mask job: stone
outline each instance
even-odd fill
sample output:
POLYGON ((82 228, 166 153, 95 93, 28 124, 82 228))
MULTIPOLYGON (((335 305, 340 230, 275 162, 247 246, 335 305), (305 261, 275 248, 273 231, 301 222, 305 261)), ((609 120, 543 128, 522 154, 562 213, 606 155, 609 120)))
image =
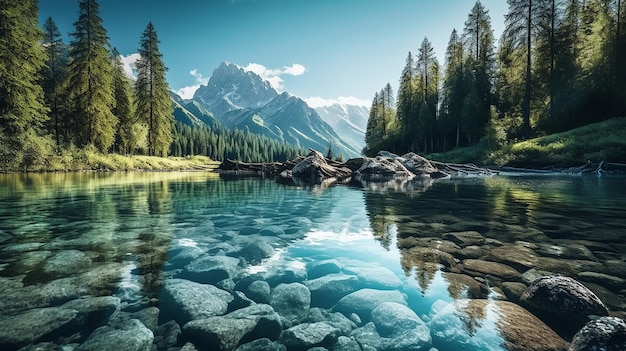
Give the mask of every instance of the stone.
POLYGON ((68 277, 88 270, 92 263, 91 259, 83 252, 78 250, 63 250, 58 252, 31 271, 23 280, 25 284, 33 284, 51 281, 52 280, 63 277, 68 277))
POLYGON ((290 283, 301 282, 307 279, 308 275, 306 269, 303 267, 280 267, 276 268, 271 268, 264 276, 264 280, 271 286, 276 286, 280 284, 286 284, 290 283))
POLYGON ((468 300, 461 299, 450 304, 442 310, 435 314, 430 323, 433 346, 438 349, 449 350, 484 350, 486 345, 502 345, 502 349, 509 350, 541 351, 546 350, 563 351, 567 350, 568 343, 536 317, 518 305, 507 301, 489 300, 482 299, 468 300))
POLYGON ((311 152, 301 161, 295 165, 291 171, 291 175, 295 178, 305 183, 320 184, 323 180, 334 178, 341 181, 351 177, 352 172, 350 169, 343 167, 337 167, 328 163, 325 158, 320 152, 311 149, 311 152))
POLYGON ((135 319, 131 319, 111 326, 104 326, 97 329, 88 337, 86 341, 77 348, 76 351, 148 351, 151 350, 154 337, 153 333, 147 328, 140 321, 135 319))
POLYGON ((66 309, 79 311, 76 317, 76 323, 85 326, 89 326, 102 323, 102 321, 108 320, 120 307, 120 301, 119 297, 106 296, 102 297, 88 297, 70 301, 60 306, 61 307, 66 309))
POLYGON ((502 289, 505 294, 507 298, 513 302, 518 303, 520 300, 521 296, 527 287, 525 284, 518 282, 502 282, 502 289))
POLYGON ((458 255, 460 258, 467 259, 476 259, 482 257, 484 253, 482 248, 481 246, 473 245, 469 245, 458 251, 458 255))
POLYGON ((291 325, 293 321, 303 316, 308 310, 311 304, 311 294, 309 290, 305 285, 298 283, 292 283, 288 284, 280 284, 273 289, 270 298, 270 304, 284 319, 287 325, 291 325))
POLYGON ((449 283, 447 289, 452 298, 486 298, 489 293, 489 288, 484 284, 478 281, 469 275, 456 273, 444 272, 442 275, 444 279, 449 283))
POLYGON ((396 159, 387 158, 378 155, 376 158, 367 158, 364 163, 353 175, 355 179, 363 181, 378 182, 396 180, 408 180, 412 179, 416 176, 408 170, 402 163, 396 159))
POLYGON ((498 247, 492 249, 487 257, 489 260, 505 264, 523 272, 531 268, 535 267, 538 261, 536 253, 531 249, 521 245, 515 244, 506 244, 506 245, 498 247))
POLYGON ((252 282, 245 290, 246 296, 258 303, 266 303, 266 304, 270 302, 270 297, 271 289, 268 283, 262 280, 258 280, 252 282))
POLYGON ((378 333, 375 324, 371 322, 364 325, 363 327, 356 329, 350 333, 350 337, 354 338, 362 347, 364 351, 382 350, 383 339, 378 333))
POLYGON ((170 315, 182 326, 189 321, 218 315, 222 315, 227 312, 228 305, 233 299, 232 294, 211 285, 197 283, 181 279, 170 279, 165 282, 160 300, 162 308, 161 313, 167 316, 170 315))
POLYGON ((181 278, 191 280, 200 283, 205 283, 214 284, 222 280, 235 278, 239 271, 239 259, 233 257, 223 256, 219 256, 203 255, 186 266, 179 276, 181 278))
POLYGON ((204 250, 203 250, 196 246, 185 246, 174 251, 170 251, 171 258, 168 259, 167 263, 173 268, 181 268, 185 266, 204 254, 205 254, 204 250))
POLYGON ((359 285, 359 279, 357 276, 338 273, 340 274, 330 274, 314 279, 303 282, 309 289, 311 293, 311 306, 329 308, 336 304, 341 298, 357 289, 359 285))
POLYGON ((263 260, 270 257, 274 254, 274 248, 265 241, 255 241, 250 243, 245 246, 234 255, 239 256, 244 258, 250 264, 255 265, 259 264, 263 260))
POLYGON ((247 297, 243 292, 239 291, 235 291, 232 293, 233 299, 234 300, 230 302, 228 307, 228 311, 232 311, 250 306, 256 303, 252 300, 247 297))
POLYGON ((334 259, 318 261, 309 264, 307 268, 307 272, 309 279, 314 279, 330 274, 335 274, 341 272, 342 267, 338 260, 334 259))
POLYGON ((542 277, 552 275, 555 273, 548 271, 540 270, 533 268, 532 268, 522 274, 522 282, 528 285, 529 285, 534 281, 542 277))
POLYGON ((160 312, 159 308, 152 306, 130 314, 129 317, 131 319, 136 319, 140 321, 149 329, 153 332, 157 329, 159 316, 160 312))
POLYGON ((157 327, 156 331, 154 332, 155 336, 154 343, 160 349, 167 349, 175 346, 178 342, 178 338, 181 333, 181 329, 179 325, 173 320, 171 320, 157 327))
POLYGON ((430 329, 425 325, 420 325, 413 329, 408 329, 396 334, 391 338, 383 341, 384 350, 389 351, 416 351, 429 350, 432 343, 432 339, 430 333, 430 329))
POLYGON ((619 351, 626 350, 626 322, 620 318, 604 316, 589 322, 580 330, 574 335, 568 351, 604 350, 619 351))
POLYGON ((599 285, 618 290, 626 287, 626 279, 606 274, 594 272, 580 272, 575 276, 582 281, 599 284, 599 285))
POLYGON ((333 345, 332 350, 335 351, 361 351, 361 346, 352 338, 344 336, 339 336, 337 342, 333 345))
POLYGON ((307 349, 318 346, 329 347, 335 344, 339 335, 339 330, 326 322, 319 322, 315 323, 305 323, 297 325, 286 330, 281 335, 279 341, 290 349, 307 349))
POLYGON ((267 351, 287 351, 286 346, 279 343, 266 338, 261 338, 245 344, 241 345, 234 350, 237 351, 256 351, 260 350, 267 351))
POLYGON ((479 246, 485 244, 485 237, 477 231, 465 231, 461 232, 453 232, 444 234, 443 237, 444 239, 449 240, 462 247, 473 246, 479 246))
POLYGON ((344 269, 346 273, 358 275, 360 288, 387 289, 391 290, 399 288, 402 282, 392 271, 385 267, 351 267, 344 269))
POLYGON ((425 327, 425 323, 419 318, 415 312, 405 305, 393 302, 383 302, 371 311, 371 321, 375 324, 379 334, 383 337, 388 337, 400 334, 409 329, 414 329, 418 327, 425 327))
POLYGON ((189 341, 204 348, 214 350, 234 350, 238 345, 246 343, 262 337, 265 337, 273 340, 277 339, 282 329, 282 325, 280 321, 280 316, 275 313, 271 306, 263 304, 258 304, 234 311, 226 315, 213 317, 191 321, 183 326, 181 336, 185 341, 189 341))
POLYGON ((608 316, 608 309, 594 293, 578 281, 568 277, 557 275, 552 275, 539 278, 531 283, 521 296, 520 303, 560 334, 569 339, 589 321, 589 316, 608 316))
POLYGON ((11 349, 16 349, 26 345, 37 342, 46 335, 49 340, 53 340, 55 336, 60 336, 60 334, 71 334, 74 330, 62 330, 67 326, 74 322, 79 312, 74 310, 56 307, 49 307, 51 308, 34 309, 24 313, 16 315, 0 317, 0 349, 4 350, 11 349))
POLYGON ((346 316, 348 316, 352 313, 356 313, 364 321, 370 321, 371 313, 376 307, 384 302, 395 302, 400 304, 407 305, 406 296, 397 290, 378 290, 366 288, 347 295, 338 301, 336 305, 333 307, 333 311, 342 313, 346 316))
POLYGON ((521 279, 521 274, 513 268, 507 265, 501 263, 479 260, 467 259, 462 262, 462 270, 472 275, 481 277, 488 276, 509 281, 512 280, 517 280, 521 279))
POLYGON ((258 233, 263 236, 268 236, 281 237, 285 235, 285 230, 278 226, 266 226, 258 233))
POLYGON ((397 158, 407 170, 416 175, 421 176, 427 176, 433 178, 442 178, 450 175, 440 172, 437 168, 432 165, 430 161, 423 157, 411 152, 403 155, 399 158, 397 158))

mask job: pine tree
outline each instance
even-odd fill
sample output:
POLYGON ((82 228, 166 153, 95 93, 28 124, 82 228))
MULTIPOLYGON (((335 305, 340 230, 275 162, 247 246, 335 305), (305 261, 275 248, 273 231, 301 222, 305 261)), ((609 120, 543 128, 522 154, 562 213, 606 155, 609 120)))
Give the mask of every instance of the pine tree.
POLYGON ((136 111, 139 120, 147 126, 148 132, 148 155, 166 156, 173 138, 172 132, 173 124, 173 108, 170 99, 168 85, 165 78, 166 69, 164 65, 162 55, 159 51, 157 34, 151 22, 150 22, 141 36, 139 53, 141 58, 136 62, 137 72, 137 78, 135 92, 137 107, 136 111))
POLYGON ((115 149, 119 152, 125 154, 133 152, 137 145, 137 137, 134 128, 135 123, 133 95, 131 84, 129 79, 125 73, 121 56, 115 47, 112 52, 113 68, 113 88, 115 105, 112 111, 119 121, 116 134, 115 149))
POLYGON ((442 91, 442 99, 440 117, 441 121, 440 125, 444 135, 444 145, 445 139, 450 131, 455 130, 455 146, 458 147, 460 142, 461 118, 461 113, 463 105, 463 100, 466 94, 466 90, 464 79, 464 52, 462 42, 456 30, 452 30, 445 56, 446 66, 442 91))
POLYGON ((67 47, 62 40, 61 34, 58 28, 50 16, 44 24, 43 28, 44 36, 43 45, 45 49, 46 57, 45 61, 46 65, 43 70, 43 77, 42 86, 44 90, 46 105, 50 108, 51 125, 54 135, 57 147, 60 145, 60 134, 67 135, 65 130, 66 126, 62 115, 63 105, 65 98, 62 83, 65 77, 67 62, 67 47))
POLYGON ((383 100, 377 91, 373 99, 366 128, 365 139, 366 145, 364 153, 369 156, 374 156, 380 149, 383 138, 382 131, 382 108, 383 100))
MULTIPOLYGON (((415 65, 414 59, 410 50, 407 56, 406 63, 402 71, 398 90, 397 103, 398 137, 403 143, 409 139, 409 135, 414 135, 416 131, 413 121, 417 119, 415 116, 416 115, 413 109, 415 105, 414 101, 415 95, 415 91, 414 87, 415 83, 414 77, 415 65)), ((404 149, 408 149, 408 145, 404 145, 404 149)))
POLYGON ((74 24, 76 31, 70 35, 74 38, 70 46, 70 61, 67 74, 66 83, 72 118, 72 126, 76 143, 81 146, 92 145, 102 152, 107 152, 114 142, 116 127, 118 122, 116 117, 111 111, 114 101, 112 82, 113 78, 107 33, 99 16, 99 6, 96 0, 79 0, 79 18, 74 24))
POLYGON ((44 102, 44 94, 39 81, 41 77, 40 73, 45 63, 44 47, 39 44, 43 36, 38 24, 38 13, 37 0, 0 0, 0 132, 19 139, 28 131, 32 131, 38 134, 42 132, 43 125, 48 120, 47 111, 44 102))
MULTIPOLYGON (((433 149, 434 139, 434 134, 436 130, 437 111, 437 107, 439 103, 439 66, 431 42, 425 37, 418 52, 417 69, 416 75, 417 81, 416 97, 414 100, 417 104, 415 111, 419 111, 417 121, 418 124, 417 133, 414 138, 422 138, 426 147, 429 137, 431 142, 431 150, 433 149), (426 110, 423 106, 426 105, 426 110)), ((417 148, 419 140, 416 139, 410 144, 417 148)))

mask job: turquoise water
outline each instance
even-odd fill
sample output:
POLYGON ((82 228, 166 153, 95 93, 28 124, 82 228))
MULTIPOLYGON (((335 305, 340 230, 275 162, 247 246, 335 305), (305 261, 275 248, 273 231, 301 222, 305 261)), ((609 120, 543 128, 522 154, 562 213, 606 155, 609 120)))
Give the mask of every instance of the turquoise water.
MULTIPOLYGON (((588 177, 516 177, 472 178, 390 186, 310 188, 284 186, 267 179, 223 179, 213 173, 130 173, 92 173, 0 175, 0 346, 4 349, 17 349, 23 346, 72 349, 101 349, 145 334, 135 348, 177 349, 191 341, 198 349, 233 348, 260 338, 291 350, 322 346, 328 349, 505 350, 527 341, 507 334, 504 301, 517 301, 505 283, 529 284, 533 277, 557 272, 582 280, 615 314, 625 312, 626 246, 626 190, 624 178, 588 177), (191 321, 208 317, 180 316, 179 311, 200 308, 164 286, 178 280, 212 286, 224 292, 224 309, 212 312, 205 331, 192 333, 191 321), (280 333, 249 325, 249 319, 235 319, 236 311, 254 303, 269 304, 280 333), (496 262, 510 266, 519 274, 506 278, 470 269, 470 260, 496 262), (226 342, 223 335, 211 329, 223 316, 240 321, 241 337, 226 342), (522 247, 537 258, 530 266, 496 255, 495 249, 518 251, 522 247), (306 324, 309 330, 320 327, 320 340, 293 341, 298 326, 306 324), (368 309, 364 307, 371 299, 349 306, 347 297, 357 292, 384 296, 368 309), (252 281, 268 282, 267 297, 251 299, 249 286, 252 281), (287 308, 280 300, 278 285, 304 287, 288 299, 287 308), (382 302, 394 301, 399 311, 390 317, 375 309, 382 302), (468 298, 485 300, 485 306, 469 312, 468 298), (457 241, 454 233, 474 232, 472 242, 457 241), (34 312, 52 317, 32 318, 34 312)), ((529 340, 536 331, 528 329, 529 340)))

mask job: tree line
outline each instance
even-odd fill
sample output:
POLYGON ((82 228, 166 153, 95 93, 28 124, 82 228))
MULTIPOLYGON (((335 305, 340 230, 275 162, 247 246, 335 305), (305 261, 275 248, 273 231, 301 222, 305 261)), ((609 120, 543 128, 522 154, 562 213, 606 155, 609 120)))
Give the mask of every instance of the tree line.
POLYGON ((563 131, 626 114, 626 32, 623 18, 626 8, 623 0, 507 0, 509 9, 505 17, 505 27, 497 48, 488 11, 478 0, 469 13, 462 32, 453 29, 445 53, 445 63, 442 70, 428 38, 424 38, 416 54, 408 53, 395 99, 390 84, 374 95, 367 127, 365 154, 372 155, 383 149, 401 153, 412 151, 424 153, 449 150, 461 146, 476 146, 480 140, 490 145, 563 131))
POLYGON ((115 47, 111 46, 99 12, 99 3, 95 0, 78 0, 78 15, 69 45, 63 42, 61 34, 52 18, 48 18, 40 29, 38 21, 39 12, 37 0, 0 0, 0 162, 3 169, 12 169, 11 165, 26 165, 49 155, 58 155, 67 150, 93 149, 102 153, 143 154, 154 156, 167 156, 206 155, 218 160, 227 157, 251 161, 270 161, 291 156, 303 151, 294 146, 281 145, 266 138, 242 132, 209 127, 195 130, 174 123, 174 109, 165 75, 167 71, 159 47, 159 40, 153 24, 149 22, 139 39, 139 58, 136 63, 136 80, 125 73, 122 57, 115 47))

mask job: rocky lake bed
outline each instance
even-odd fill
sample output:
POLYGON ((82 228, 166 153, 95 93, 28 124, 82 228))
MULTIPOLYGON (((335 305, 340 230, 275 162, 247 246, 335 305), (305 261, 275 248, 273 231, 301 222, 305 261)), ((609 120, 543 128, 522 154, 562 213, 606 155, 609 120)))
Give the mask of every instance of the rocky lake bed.
MULTIPOLYGON (((256 184, 235 181, 220 188, 221 196, 199 197, 213 191, 201 183, 194 191, 183 184, 169 187, 169 205, 140 211, 117 208, 113 217, 99 218, 94 210, 88 219, 49 215, 50 207, 32 209, 32 203, 16 204, 31 215, 7 219, 0 235, 0 348, 4 350, 400 350, 587 350, 594 345, 626 348, 626 245, 623 241, 626 223, 605 214, 602 221, 590 223, 588 219, 528 208, 521 212, 502 204, 486 210, 466 199, 447 204, 447 212, 437 206, 438 194, 426 199, 423 191, 390 196, 388 191, 370 191, 364 199, 361 189, 333 188, 320 195, 301 188, 295 196, 291 188, 255 180, 256 184), (187 197, 176 198, 175 194, 192 192, 200 200, 192 206, 187 197), (407 201, 416 206, 431 204, 432 210, 412 211, 407 201), (351 207, 364 201, 362 212, 347 211, 340 206, 351 207)), ((88 200, 74 205, 87 211, 101 208, 104 202, 88 200)), ((115 187, 97 195, 116 191, 115 187)))

